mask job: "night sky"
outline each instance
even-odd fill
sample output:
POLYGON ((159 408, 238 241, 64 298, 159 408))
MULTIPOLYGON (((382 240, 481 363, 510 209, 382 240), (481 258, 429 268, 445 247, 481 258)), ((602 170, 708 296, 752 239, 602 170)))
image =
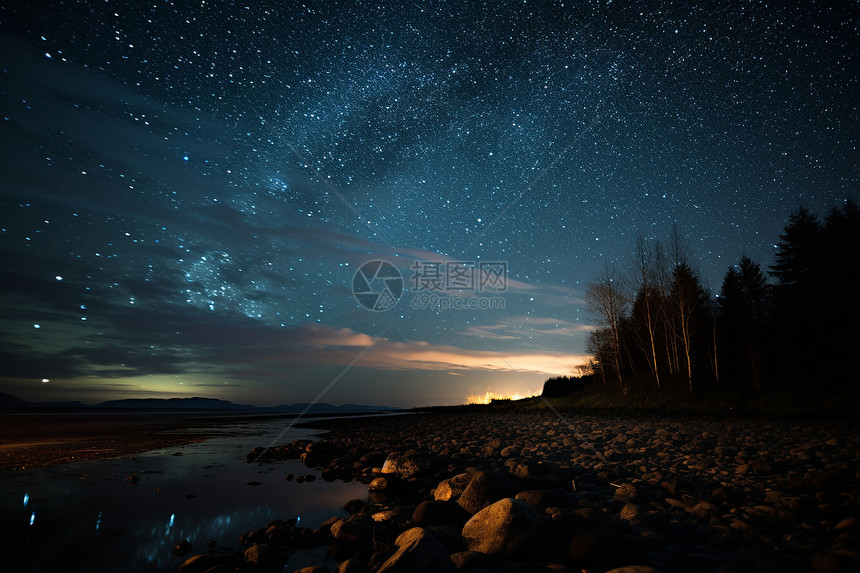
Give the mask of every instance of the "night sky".
MULTIPOLYGON (((858 195, 858 3, 729 2, 729 7, 698 7, 671 2, 216 2, 3 2, 0 12, 2 190, 0 194, 1 390, 33 401, 200 395, 263 405, 315 400, 403 406, 464 403, 469 395, 537 393, 546 377, 574 372, 593 321, 581 299, 586 285, 608 264, 623 268, 638 236, 663 240, 676 225, 706 286, 716 293, 726 270, 744 254, 769 265, 787 215, 801 204, 819 213, 858 195), (391 262, 403 278, 399 302, 385 311, 368 311, 353 295, 356 270, 372 259, 391 262), (415 288, 431 269, 466 270, 475 284, 440 293, 415 288), (483 263, 505 263, 504 282, 480 291, 483 263), (431 294, 483 307, 464 309, 415 308, 431 294)), ((373 293, 392 286, 394 279, 369 281, 373 293)))

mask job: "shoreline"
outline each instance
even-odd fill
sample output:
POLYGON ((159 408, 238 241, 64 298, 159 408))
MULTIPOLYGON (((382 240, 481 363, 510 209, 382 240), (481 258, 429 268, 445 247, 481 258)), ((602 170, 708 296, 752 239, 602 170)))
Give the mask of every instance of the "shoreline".
MULTIPOLYGON (((324 431, 317 436, 246 453, 248 461, 275 470, 282 459, 300 459, 315 478, 367 483, 367 498, 348 504, 349 518, 333 517, 315 531, 288 520, 276 520, 242 536, 238 551, 223 546, 192 557, 202 563, 227 564, 249 573, 285 565, 292 550, 328 546, 341 559, 376 572, 387 562, 411 558, 428 550, 435 560, 434 571, 509 571, 602 572, 617 566, 639 565, 647 572, 834 571, 860 569, 860 555, 854 548, 860 541, 860 439, 857 416, 831 418, 787 416, 738 417, 660 416, 645 412, 581 413, 498 405, 419 409, 397 413, 306 416, 294 426, 324 431), (485 513, 524 527, 519 533, 541 550, 535 554, 488 525, 485 513), (466 526, 474 519, 481 521, 480 536, 466 526)), ((21 460, 18 471, 89 459, 112 458, 224 436, 225 426, 274 418, 295 419, 294 415, 227 412, 104 414, 91 419, 69 412, 63 414, 3 417, 0 456, 5 470, 9 459, 21 460)))
MULTIPOLYGON (((210 430, 228 424, 270 419, 292 419, 299 415, 293 412, 261 412, 206 410, 109 410, 89 408, 68 409, 3 409, 0 416, 0 470, 40 469, 71 462, 115 458, 202 441, 217 435, 210 430)), ((391 411, 307 413, 296 423, 296 427, 325 429, 338 428, 337 419, 372 419, 405 414, 472 414, 515 415, 547 412, 547 403, 564 416, 588 416, 606 418, 657 419, 739 422, 750 421, 780 421, 790 423, 813 423, 834 421, 858 425, 860 418, 849 408, 811 409, 807 411, 792 409, 721 409, 677 404, 672 408, 649 407, 647 403, 636 407, 615 401, 570 405, 570 399, 542 399, 536 397, 515 402, 501 401, 496 403, 450 406, 431 406, 391 411), (333 418, 331 426, 318 418, 333 418)), ((852 394, 849 403, 856 403, 852 394)))
MULTIPOLYGON (((547 410, 459 408, 430 411, 420 416, 302 422, 301 427, 327 430, 317 441, 303 440, 269 449, 257 448, 247 456, 268 466, 293 457, 322 472, 323 479, 359 480, 368 484, 370 503, 352 506, 350 518, 334 518, 315 531, 305 531, 288 522, 277 522, 244 536, 242 551, 232 556, 243 564, 262 544, 291 547, 291 543, 330 545, 354 565, 376 571, 420 555, 434 554, 436 570, 537 571, 606 571, 618 567, 638 565, 652 571, 839 571, 860 567, 860 555, 854 548, 860 540, 860 441, 855 418, 797 420, 672 417, 584 415, 556 416, 547 410), (517 543, 525 537, 541 550, 536 553, 517 543)), ((273 552, 271 566, 280 558, 273 552)))
MULTIPOLYGON (((100 411, 80 410, 63 411, 49 410, 27 411, 16 410, 4 413, 0 419, 0 471, 7 470, 18 471, 40 469, 66 463, 123 457, 158 449, 182 446, 224 434, 216 431, 226 425, 274 419, 292 419, 298 416, 294 413, 257 413, 242 411, 180 411, 150 410, 100 411)), ((307 424, 320 417, 360 417, 377 415, 377 412, 323 413, 305 414, 302 418, 307 424)))

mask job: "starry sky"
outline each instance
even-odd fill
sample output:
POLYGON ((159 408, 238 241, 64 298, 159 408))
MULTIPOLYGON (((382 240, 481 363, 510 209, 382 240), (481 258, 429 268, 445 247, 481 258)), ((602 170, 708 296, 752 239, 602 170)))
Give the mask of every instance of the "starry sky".
MULTIPOLYGON (((575 372, 593 321, 581 299, 586 285, 608 264, 623 268, 637 237, 664 240, 676 224, 705 286, 717 292, 723 273, 744 254, 769 265, 784 219, 800 204, 821 213, 858 193, 858 6, 856 2, 728 2, 704 6, 679 2, 260 2, 99 0, 32 3, 13 0, 0 5, 0 144, 3 160, 0 194, 0 389, 29 400, 78 400, 88 403, 124 397, 209 396, 262 406, 315 400, 403 406, 464 403, 469 396, 535 394, 547 377, 575 372), (357 270, 374 259, 388 262, 403 276, 398 304, 381 312, 366 309, 353 294, 357 270), (475 284, 435 292, 423 281, 432 269, 468 271, 475 284), (504 263, 502 287, 481 290, 482 264, 504 263)), ((380 293, 393 284, 371 275, 365 287, 380 293)))

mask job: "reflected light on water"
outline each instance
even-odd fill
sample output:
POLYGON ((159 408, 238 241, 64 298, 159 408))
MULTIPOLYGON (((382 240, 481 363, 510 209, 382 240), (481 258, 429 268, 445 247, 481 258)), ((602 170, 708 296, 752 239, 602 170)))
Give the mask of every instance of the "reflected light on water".
MULTIPOLYGON (((25 549, 21 568, 8 570, 47 571, 68 570, 64 550, 69 547, 81 548, 78 565, 90 573, 112 573, 119 570, 146 573, 174 570, 188 557, 173 554, 173 545, 187 539, 196 554, 205 552, 209 539, 223 547, 236 548, 240 534, 258 529, 273 520, 302 515, 298 522, 313 529, 334 515, 344 515, 343 506, 348 500, 367 496, 365 484, 317 481, 300 484, 284 479, 289 473, 317 473, 293 459, 265 464, 248 464, 245 453, 283 430, 283 420, 263 420, 224 427, 223 436, 179 448, 166 448, 122 458, 71 463, 26 473, 0 472, 0 516, 15 516, 11 542, 25 549), (132 488, 125 476, 140 477, 132 488), (39 512, 39 525, 34 524, 39 512)), ((290 567, 332 563, 325 549, 320 556, 293 556, 290 567)), ((312 436, 316 430, 294 429, 282 439, 287 442, 312 436)))

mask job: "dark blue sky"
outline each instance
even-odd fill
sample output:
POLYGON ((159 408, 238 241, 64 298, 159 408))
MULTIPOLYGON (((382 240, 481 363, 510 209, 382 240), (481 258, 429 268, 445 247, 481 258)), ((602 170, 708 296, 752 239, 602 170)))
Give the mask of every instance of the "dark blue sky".
POLYGON ((623 268, 637 236, 664 240, 676 224, 707 287, 717 290, 723 273, 744 254, 767 266, 787 215, 801 203, 820 213, 858 194, 858 11, 856 3, 768 4, 736 1, 717 9, 666 2, 420 2, 412 3, 58 2, 38 4, 12 1, 0 7, 3 184, 0 199, 2 294, 2 389, 32 400, 201 395, 264 404, 314 400, 405 405, 463 402, 469 395, 537 392, 546 376, 571 372, 580 361, 591 322, 581 299, 585 285, 608 264, 623 268), (506 263, 506 291, 415 292, 414 262, 447 263, 480 279, 479 263, 506 263), (352 295, 354 273, 364 262, 385 259, 399 269, 406 288, 396 306, 382 312, 367 311, 352 295), (491 308, 419 309, 424 294, 491 308))

